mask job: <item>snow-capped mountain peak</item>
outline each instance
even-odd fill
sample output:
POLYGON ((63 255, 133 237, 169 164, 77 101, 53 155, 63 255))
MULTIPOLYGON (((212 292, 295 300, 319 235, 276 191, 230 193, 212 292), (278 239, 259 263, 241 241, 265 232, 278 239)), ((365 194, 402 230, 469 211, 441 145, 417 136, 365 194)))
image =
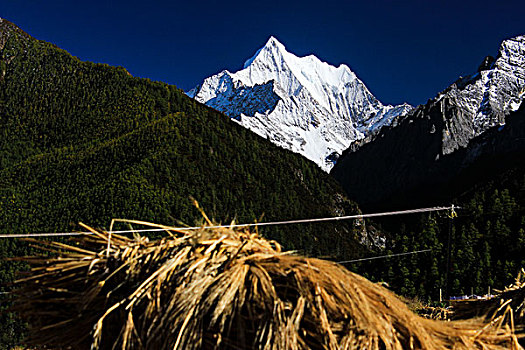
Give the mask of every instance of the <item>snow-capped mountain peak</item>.
POLYGON ((284 45, 279 42, 275 37, 271 36, 263 47, 258 50, 257 51, 253 56, 244 63, 244 68, 247 68, 259 55, 262 51, 266 51, 267 52, 263 52, 263 55, 269 53, 272 57, 281 50, 285 52, 286 52, 284 45))
POLYGON ((383 106, 369 91, 347 65, 332 66, 313 55, 298 57, 287 51, 285 46, 274 37, 270 37, 264 46, 245 62, 243 70, 233 73, 226 70, 206 79, 200 86, 187 93, 190 96, 230 116, 249 129, 283 147, 302 154, 315 162, 325 170, 330 170, 338 156, 356 139, 360 139, 384 125, 390 124, 393 119, 411 109, 410 105, 392 106, 383 106))
POLYGON ((523 35, 502 41, 497 57, 487 56, 478 69, 477 73, 461 78, 436 97, 435 101, 456 106, 460 112, 453 118, 447 119, 446 128, 443 132, 443 154, 449 154, 462 147, 466 147, 471 139, 480 135, 492 127, 505 124, 505 118, 509 113, 517 110, 523 101, 525 89, 525 36, 523 35))
POLYGON ((264 47, 257 51, 257 53, 245 63, 243 70, 234 75, 239 79, 254 85, 263 83, 273 79, 280 82, 280 86, 285 89, 286 93, 291 96, 297 95, 302 88, 306 88, 314 98, 326 108, 330 108, 330 102, 326 92, 327 88, 335 93, 342 92, 347 84, 349 84, 357 78, 347 65, 342 65, 335 67, 323 62, 313 55, 302 57, 298 57, 288 52, 283 44, 273 37, 270 37, 264 47))

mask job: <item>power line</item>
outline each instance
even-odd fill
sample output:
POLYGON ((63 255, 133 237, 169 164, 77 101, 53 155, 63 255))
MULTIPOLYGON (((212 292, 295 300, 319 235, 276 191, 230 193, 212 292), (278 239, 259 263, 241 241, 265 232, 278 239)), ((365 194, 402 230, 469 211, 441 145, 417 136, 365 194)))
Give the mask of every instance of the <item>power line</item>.
POLYGON ((380 256, 377 256, 366 258, 352 260, 342 261, 336 262, 340 264, 341 264, 357 262, 362 261, 378 259, 385 258, 415 254, 432 251, 430 250, 432 249, 424 249, 426 250, 421 250, 408 252, 402 253, 392 254, 380 256))
MULTIPOLYGON (((227 228, 252 227, 267 226, 308 223, 325 222, 369 218, 385 216, 404 215, 409 214, 429 212, 449 210, 453 210, 458 208, 453 205, 448 207, 434 207, 395 211, 365 214, 360 214, 345 216, 331 217, 308 219, 300 219, 283 221, 265 222, 243 224, 221 225, 205 226, 183 227, 178 227, 164 226, 161 228, 155 228, 136 230, 131 230, 109 231, 109 233, 119 234, 126 233, 161 232, 162 231, 179 231, 196 230, 204 228, 208 229, 227 228)), ((0 238, 17 238, 40 237, 74 236, 83 235, 87 235, 94 234, 91 232, 64 232, 60 233, 38 233, 16 234, 0 234, 0 238)))

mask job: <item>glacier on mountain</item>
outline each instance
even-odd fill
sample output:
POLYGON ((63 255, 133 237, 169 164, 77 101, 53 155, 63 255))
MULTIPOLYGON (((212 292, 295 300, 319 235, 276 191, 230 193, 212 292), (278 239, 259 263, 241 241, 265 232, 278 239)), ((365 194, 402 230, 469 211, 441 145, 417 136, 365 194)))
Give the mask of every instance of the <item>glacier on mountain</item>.
POLYGON ((303 155, 316 163, 325 171, 329 171, 341 153, 353 142, 378 131, 383 125, 390 125, 396 117, 407 114, 412 108, 408 103, 396 106, 383 105, 367 88, 345 64, 335 67, 323 62, 313 55, 298 57, 289 52, 277 39, 271 37, 265 45, 252 57, 246 61, 242 70, 234 73, 225 70, 204 80, 202 84, 187 93, 191 97, 226 114, 242 125, 282 147, 303 155))

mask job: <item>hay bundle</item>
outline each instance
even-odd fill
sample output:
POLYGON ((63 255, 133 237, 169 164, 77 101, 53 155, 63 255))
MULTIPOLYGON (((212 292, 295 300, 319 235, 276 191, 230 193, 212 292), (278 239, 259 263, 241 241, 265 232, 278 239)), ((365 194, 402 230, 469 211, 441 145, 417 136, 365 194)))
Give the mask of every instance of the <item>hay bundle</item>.
POLYGON ((49 259, 34 257, 24 259, 34 265, 29 275, 18 282, 16 309, 31 325, 28 343, 53 347, 121 349, 199 349, 203 348, 256 349, 485 349, 521 348, 508 328, 487 326, 481 331, 481 324, 442 322, 424 319, 412 313, 394 294, 332 262, 306 258, 282 252, 279 245, 247 231, 203 228, 195 232, 189 233, 170 231, 170 237, 151 242, 143 237, 128 238, 91 230, 95 234, 80 237, 75 244, 68 245, 51 242, 36 243, 59 254, 49 259))
POLYGON ((466 319, 476 317, 481 317, 487 320, 504 319, 508 319, 521 337, 525 337, 525 271, 523 268, 513 284, 497 294, 495 297, 487 300, 481 300, 458 302, 455 303, 453 313, 455 319, 466 319))

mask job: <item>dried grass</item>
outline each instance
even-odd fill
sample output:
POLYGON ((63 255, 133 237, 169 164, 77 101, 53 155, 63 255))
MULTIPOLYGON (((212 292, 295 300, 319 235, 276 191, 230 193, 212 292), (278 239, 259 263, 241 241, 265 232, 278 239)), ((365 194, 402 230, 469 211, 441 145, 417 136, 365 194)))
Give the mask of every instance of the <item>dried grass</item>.
POLYGON ((78 237, 71 245, 53 242, 32 242, 57 253, 55 258, 30 257, 21 259, 34 265, 32 270, 17 282, 15 308, 30 324, 29 344, 54 347, 124 349, 372 349, 521 349, 510 329, 502 324, 481 325, 478 321, 442 322, 425 319, 412 313, 403 302, 388 290, 361 277, 332 262, 297 256, 283 251, 276 242, 266 240, 249 231, 204 228, 191 233, 171 231, 169 237, 154 241, 138 236, 132 239, 90 229, 95 234, 78 237))
POLYGON ((525 343, 525 270, 522 269, 514 283, 506 288, 502 291, 498 292, 496 296, 490 299, 484 300, 463 301, 454 303, 453 314, 455 319, 469 319, 477 317, 481 317, 486 321, 494 322, 496 320, 504 320, 512 326, 521 339, 522 344, 525 343))

